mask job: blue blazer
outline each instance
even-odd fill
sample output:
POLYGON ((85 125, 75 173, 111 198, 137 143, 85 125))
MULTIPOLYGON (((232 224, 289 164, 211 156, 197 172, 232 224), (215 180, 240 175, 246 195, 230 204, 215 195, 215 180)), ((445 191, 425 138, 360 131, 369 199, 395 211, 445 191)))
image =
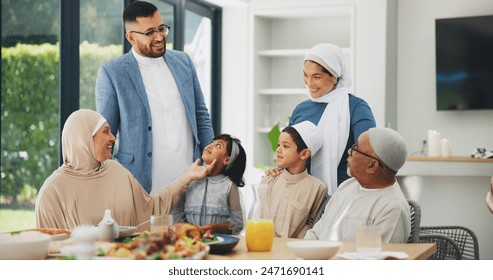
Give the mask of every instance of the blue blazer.
MULTIPOLYGON (((99 69, 96 84, 96 103, 97 111, 107 119, 113 134, 118 136, 118 142, 115 146, 116 150, 115 159, 128 169, 149 194, 152 184, 152 129, 151 113, 145 88, 137 62, 131 51, 122 56, 104 63, 99 69)), ((167 50, 164 58, 175 80, 184 104, 191 127, 194 139, 194 160, 200 158, 203 148, 212 141, 214 134, 210 118, 199 83, 195 68, 190 58, 183 52, 167 50)))

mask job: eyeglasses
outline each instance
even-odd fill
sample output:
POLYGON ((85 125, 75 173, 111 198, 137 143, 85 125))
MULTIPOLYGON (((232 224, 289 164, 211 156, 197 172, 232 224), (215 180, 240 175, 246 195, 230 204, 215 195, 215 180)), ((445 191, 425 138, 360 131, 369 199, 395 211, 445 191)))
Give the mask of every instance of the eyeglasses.
POLYGON ((164 36, 167 36, 169 32, 170 26, 164 25, 156 29, 151 30, 147 32, 130 31, 128 32, 135 33, 147 36, 149 38, 153 38, 157 37, 157 34, 160 33, 164 36))
POLYGON ((378 162, 379 166, 383 168, 383 166, 379 159, 361 151, 356 148, 357 145, 355 144, 353 144, 350 149, 351 150, 350 155, 352 156, 353 151, 355 151, 365 156, 375 160, 378 162))

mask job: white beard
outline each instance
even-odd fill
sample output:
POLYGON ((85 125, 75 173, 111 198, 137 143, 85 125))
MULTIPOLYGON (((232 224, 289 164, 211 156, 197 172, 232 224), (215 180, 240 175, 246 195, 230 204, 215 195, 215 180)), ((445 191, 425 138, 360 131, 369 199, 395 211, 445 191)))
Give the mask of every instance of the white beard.
POLYGON ((348 166, 347 169, 347 174, 351 177, 353 177, 351 174, 350 168, 348 166))

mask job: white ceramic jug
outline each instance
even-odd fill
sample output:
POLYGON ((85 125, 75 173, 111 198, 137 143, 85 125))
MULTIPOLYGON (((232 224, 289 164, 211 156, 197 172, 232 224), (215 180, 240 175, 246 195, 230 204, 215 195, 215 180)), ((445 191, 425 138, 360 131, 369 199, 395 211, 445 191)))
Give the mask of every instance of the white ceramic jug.
POLYGON ((103 218, 98 225, 99 240, 104 241, 110 242, 114 241, 114 239, 118 238, 119 234, 119 226, 116 221, 112 218, 110 209, 106 209, 103 218))

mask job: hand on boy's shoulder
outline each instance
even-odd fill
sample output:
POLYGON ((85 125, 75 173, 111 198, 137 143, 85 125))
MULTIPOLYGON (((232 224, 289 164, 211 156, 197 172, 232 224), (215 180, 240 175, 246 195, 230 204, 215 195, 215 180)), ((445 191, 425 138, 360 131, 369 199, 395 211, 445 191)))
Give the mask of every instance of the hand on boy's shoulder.
POLYGON ((269 169, 268 168, 265 172, 265 175, 273 177, 277 177, 278 176, 282 173, 284 169, 277 167, 269 169))

